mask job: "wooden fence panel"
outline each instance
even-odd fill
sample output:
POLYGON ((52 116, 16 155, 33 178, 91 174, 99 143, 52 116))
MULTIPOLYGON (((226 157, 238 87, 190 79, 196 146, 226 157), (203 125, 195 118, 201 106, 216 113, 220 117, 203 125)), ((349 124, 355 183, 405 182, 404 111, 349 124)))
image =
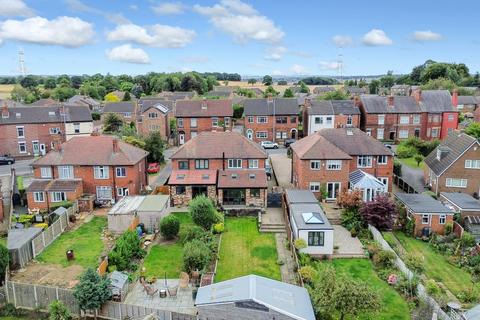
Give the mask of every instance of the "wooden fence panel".
POLYGON ((18 307, 24 307, 30 309, 35 309, 36 307, 36 302, 34 290, 34 286, 27 284, 15 283, 14 287, 15 291, 16 303, 18 307))
POLYGON ((56 290, 55 288, 40 286, 35 286, 37 302, 37 307, 39 307, 42 309, 48 309, 48 307, 53 301, 57 300, 56 294, 56 290))

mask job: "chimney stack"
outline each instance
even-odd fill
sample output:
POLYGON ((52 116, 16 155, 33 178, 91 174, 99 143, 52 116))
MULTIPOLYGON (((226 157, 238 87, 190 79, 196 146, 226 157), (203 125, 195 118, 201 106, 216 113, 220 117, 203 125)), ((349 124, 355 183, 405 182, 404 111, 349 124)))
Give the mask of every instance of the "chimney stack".
POLYGON ((416 89, 413 94, 413 96, 417 103, 419 103, 422 99, 422 90, 420 89, 416 89))
POLYGON ((113 138, 112 142, 113 146, 113 153, 118 153, 119 149, 118 146, 118 142, 116 138, 113 138))
POLYGON ((393 108, 394 106, 394 97, 393 95, 389 95, 387 98, 387 104, 389 108, 393 108))
POLYGON ((454 89, 452 95, 452 104, 455 108, 455 110, 458 106, 458 90, 456 89, 454 89))
POLYGON ((206 98, 204 97, 201 104, 201 109, 203 110, 207 110, 208 107, 207 104, 206 98))
POLYGON ((272 93, 269 93, 267 97, 267 101, 270 103, 274 102, 273 101, 273 97, 272 93))
POLYGON ((304 104, 305 108, 310 108, 311 106, 311 99, 309 97, 305 97, 305 99, 304 104))
POLYGON ((2 109, 2 118, 9 118, 9 113, 7 101, 6 103, 5 101, 2 109))

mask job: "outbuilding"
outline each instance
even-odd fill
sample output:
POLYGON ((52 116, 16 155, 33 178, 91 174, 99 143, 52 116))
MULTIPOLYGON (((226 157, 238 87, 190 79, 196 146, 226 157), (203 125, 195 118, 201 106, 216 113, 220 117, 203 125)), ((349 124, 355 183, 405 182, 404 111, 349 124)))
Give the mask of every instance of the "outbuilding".
POLYGON ((453 192, 441 192, 439 200, 452 209, 456 212, 460 214, 460 221, 463 223, 467 216, 475 216, 480 217, 480 200, 476 199, 470 195, 465 193, 453 192))
POLYGON ((116 203, 110 210, 107 215, 108 219, 108 228, 110 232, 117 233, 122 233, 130 228, 134 223, 138 224, 137 210, 140 205, 146 196, 126 196, 116 203))
POLYGON ((32 227, 24 229, 13 229, 9 230, 7 241, 7 249, 9 250, 10 260, 10 264, 12 269, 16 269, 23 268, 29 261, 33 259, 32 241, 42 232, 42 228, 32 227))
POLYGON ((170 202, 170 197, 167 195, 151 195, 143 197, 144 199, 139 206, 137 210, 137 214, 139 218, 139 222, 144 225, 148 233, 152 233, 159 228, 159 223, 162 217, 168 214, 168 210, 170 202))

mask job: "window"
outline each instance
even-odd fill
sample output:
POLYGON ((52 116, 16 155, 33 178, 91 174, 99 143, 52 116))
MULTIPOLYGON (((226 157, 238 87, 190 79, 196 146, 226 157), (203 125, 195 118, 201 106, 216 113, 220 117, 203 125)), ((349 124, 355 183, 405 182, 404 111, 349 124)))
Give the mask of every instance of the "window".
POLYGON ((33 194, 34 198, 34 202, 44 202, 44 192, 34 192, 33 194))
POLYGON ((260 132, 256 132, 256 137, 260 139, 266 139, 268 137, 268 133, 264 131, 258 131, 260 132))
POLYGON ((250 196, 255 198, 259 198, 260 196, 260 189, 256 188, 252 189, 250 189, 250 196))
POLYGON ((440 122, 440 116, 439 115, 435 115, 433 118, 433 121, 436 122, 440 122))
POLYGON ((311 160, 310 162, 310 166, 311 170, 320 170, 320 166, 321 162, 320 160, 311 160))
POLYGON ((326 124, 331 124, 332 122, 332 120, 333 118, 329 116, 327 117, 326 118, 326 124))
POLYGON ((229 169, 236 168, 242 168, 242 159, 228 159, 228 167, 229 169))
POLYGON ((117 167, 116 170, 116 177, 126 177, 126 168, 124 167, 117 167))
POLYGON ((315 124, 323 124, 323 118, 321 117, 315 117, 315 124))
POLYGON ((257 116, 257 123, 267 123, 267 117, 265 116, 257 116))
POLYGON ((255 169, 259 168, 258 167, 258 159, 249 159, 248 162, 248 168, 255 169))
POLYGON ((153 124, 149 125, 149 130, 152 131, 158 131, 160 130, 160 126, 158 125, 153 124))
POLYGON ((379 140, 383 140, 384 138, 384 128, 377 128, 377 139, 379 140))
POLYGON ((94 166, 94 178, 97 179, 108 179, 109 177, 109 167, 107 166, 94 166))
POLYGON ((188 170, 189 168, 189 163, 186 159, 185 161, 180 161, 178 162, 178 166, 179 170, 188 170))
POLYGON ((177 195, 182 195, 186 193, 186 187, 184 186, 176 186, 176 190, 175 190, 177 195))
POLYGON ((59 134, 60 132, 60 128, 56 127, 52 128, 49 129, 50 134, 59 134))
POLYGON ((454 115, 452 114, 448 114, 448 121, 450 122, 454 121, 454 115))
POLYGON ((413 118, 413 124, 419 124, 420 122, 420 115, 414 115, 413 118))
POLYGON ((79 132, 80 134, 80 123, 75 123, 73 124, 74 128, 74 133, 78 134, 79 132))
POLYGON ((197 126, 197 118, 191 118, 190 121, 190 125, 192 128, 196 128, 197 126))
POLYGON ((322 231, 317 231, 313 232, 308 232, 308 246, 324 246, 324 232, 322 231))
POLYGON ((51 195, 51 201, 54 202, 58 202, 67 201, 66 193, 64 192, 52 192, 51 195))
POLYGON ((465 168, 472 169, 480 169, 480 160, 465 160, 465 168))
POLYGON ((378 155, 377 163, 380 164, 387 164, 387 156, 385 155, 380 155, 379 157, 378 155))
POLYGON ((438 137, 438 130, 439 132, 438 128, 432 128, 431 131, 431 137, 435 138, 438 137))
POLYGON ((285 116, 280 116, 276 117, 276 123, 279 124, 286 124, 287 122, 287 117, 285 116))
POLYGON ((382 115, 378 115, 378 123, 379 125, 383 125, 385 121, 385 115, 381 114, 382 115))
POLYGON ((73 170, 73 166, 58 166, 58 171, 59 179, 73 179, 74 177, 73 170))
POLYGON ((177 121, 177 125, 179 128, 183 128, 184 126, 183 118, 178 118, 177 121))
POLYGON ((124 112, 123 115, 125 118, 131 118, 131 112, 124 112))
POLYGON ((319 192, 320 188, 320 183, 318 182, 310 182, 309 187, 310 187, 310 191, 315 192, 319 192))
POLYGON ((111 187, 105 186, 98 186, 97 185, 96 190, 97 199, 104 200, 111 200, 112 198, 112 191, 111 187))
POLYGON ((357 166, 360 168, 367 168, 372 167, 372 156, 358 156, 357 159, 357 166))
POLYGON ((290 123, 292 123, 292 124, 297 122, 297 116, 291 116, 290 119, 290 123))
POLYGON ((40 171, 41 177, 42 178, 52 178, 52 171, 51 167, 41 167, 40 171))
POLYGON ((287 132, 279 131, 277 131, 276 134, 276 138, 279 139, 286 139, 287 137, 287 132))
POLYGON ((120 187, 118 188, 117 189, 117 196, 123 197, 124 196, 128 196, 129 194, 129 189, 126 187, 120 187))
POLYGON ((212 127, 217 127, 219 122, 219 121, 218 117, 212 117, 212 127))
POLYGON ((17 137, 20 138, 25 138, 25 136, 24 127, 22 126, 18 126, 16 127, 17 133, 17 137))
POLYGON ((407 130, 400 130, 399 133, 399 138, 402 139, 408 138, 409 131, 407 130))
POLYGON ((352 125, 353 121, 352 120, 352 115, 348 115, 347 118, 346 124, 348 125, 352 125))
POLYGON ((209 160, 207 159, 196 159, 195 162, 195 169, 209 169, 209 160))
POLYGON ((400 124, 409 124, 410 120, 410 117, 408 116, 400 116, 400 124))
POLYGON ((252 116, 248 116, 248 122, 250 123, 254 123, 254 117, 252 116))
POLYGON ((148 118, 153 119, 158 118, 158 114, 155 112, 151 112, 149 113, 148 114, 148 118))
POLYGON ((388 186, 388 178, 386 177, 380 177, 378 178, 384 185, 385 186, 389 187, 388 186))
POLYGON ((27 149, 26 144, 25 142, 19 142, 18 145, 19 149, 19 153, 27 153, 27 149))
POLYGON ((439 216, 439 224, 443 224, 442 225, 446 223, 446 216, 447 215, 443 214, 439 216))
POLYGON ((430 215, 428 214, 423 214, 422 217, 422 224, 429 224, 430 219, 430 215))
POLYGON ((191 133, 191 137, 192 139, 196 137, 197 136, 197 132, 196 131, 192 131, 191 133))
POLYGON ((229 127, 230 125, 230 117, 224 117, 224 123, 226 127, 229 127))
POLYGON ((340 160, 327 160, 327 170, 341 170, 342 166, 342 161, 340 160))
POLYGON ((373 135, 372 134, 372 129, 371 128, 367 128, 366 130, 366 134, 369 136, 373 135))
POLYGON ((467 179, 463 179, 447 178, 446 181, 446 187, 447 187, 466 188, 468 180, 467 179))

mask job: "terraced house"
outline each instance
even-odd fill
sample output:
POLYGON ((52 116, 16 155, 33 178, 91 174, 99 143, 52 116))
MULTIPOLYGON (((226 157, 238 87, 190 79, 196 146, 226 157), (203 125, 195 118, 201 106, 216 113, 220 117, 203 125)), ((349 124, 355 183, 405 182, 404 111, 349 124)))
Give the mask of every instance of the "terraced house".
POLYGON ((265 160, 268 156, 262 148, 239 133, 231 132, 203 132, 187 142, 172 155, 172 172, 168 182, 172 201, 172 205, 179 206, 185 205, 198 195, 206 195, 227 210, 261 210, 266 207, 267 189, 267 178, 265 170, 265 160))
POLYGON ((299 109, 297 99, 293 98, 276 98, 270 97, 265 99, 247 99, 243 102, 245 119, 245 133, 247 138, 256 142, 267 141, 272 141, 281 142, 288 138, 298 139, 299 109))
POLYGON ((110 136, 90 136, 88 137, 76 137, 63 144, 56 150, 50 152, 33 163, 34 173, 34 179, 27 190, 28 208, 48 209, 55 203, 74 200, 85 194, 94 195, 96 199, 104 201, 116 201, 123 196, 139 194, 147 184, 147 178, 145 169, 148 152, 110 136))
POLYGON ((306 98, 305 100, 303 118, 303 127, 304 135, 309 135, 322 129, 327 128, 356 127, 360 127, 360 110, 355 104, 353 100, 313 100, 306 98))

